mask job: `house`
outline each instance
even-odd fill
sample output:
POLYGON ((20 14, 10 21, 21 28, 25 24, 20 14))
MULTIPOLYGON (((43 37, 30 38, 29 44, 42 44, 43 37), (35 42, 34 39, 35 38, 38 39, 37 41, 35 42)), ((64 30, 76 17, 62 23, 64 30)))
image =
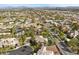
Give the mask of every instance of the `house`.
POLYGON ((74 55, 73 50, 72 52, 71 48, 69 48, 67 44, 63 41, 62 41, 58 43, 56 43, 56 45, 58 49, 62 55, 74 55))
POLYGON ((11 22, 9 22, 10 25, 14 23, 12 20, 11 22))
POLYGON ((21 47, 15 50, 8 52, 8 55, 32 55, 33 52, 31 47, 27 46, 22 46, 24 47, 21 47))
POLYGON ((46 23, 53 23, 53 21, 51 20, 45 20, 46 23))
POLYGON ((54 46, 42 46, 42 47, 37 53, 37 55, 60 55, 60 53, 57 47, 55 46, 57 45, 52 45, 54 46))
POLYGON ((1 49, 4 45, 4 47, 7 46, 14 46, 19 45, 19 41, 15 38, 3 38, 1 39, 0 40, 0 47, 1 49))
POLYGON ((22 28, 18 27, 16 27, 16 36, 19 36, 24 34, 24 32, 22 28))
POLYGON ((30 24, 32 21, 32 19, 27 19, 25 22, 25 24, 30 24))
POLYGON ((43 36, 40 35, 35 37, 36 42, 39 42, 44 43, 46 41, 47 43, 48 39, 43 37, 43 36))
POLYGON ((0 24, 1 25, 3 25, 2 21, 0 24))
POLYGON ((69 38, 65 38, 65 39, 68 43, 70 40, 69 38))
POLYGON ((76 31, 70 33, 70 36, 75 38, 78 34, 78 31, 74 30, 76 31))
POLYGON ((26 46, 30 46, 30 42, 29 42, 31 38, 32 37, 26 37, 26 39, 24 43, 26 46))
POLYGON ((12 33, 0 33, 0 35, 10 35, 12 33))
POLYGON ((74 33, 74 38, 79 34, 78 30, 77 32, 76 30, 74 33))

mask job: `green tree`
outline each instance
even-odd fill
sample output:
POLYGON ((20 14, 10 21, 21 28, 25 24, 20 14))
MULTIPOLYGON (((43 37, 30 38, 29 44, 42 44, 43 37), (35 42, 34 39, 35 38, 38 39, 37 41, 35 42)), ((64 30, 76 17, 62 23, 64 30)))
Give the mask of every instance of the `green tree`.
POLYGON ((72 26, 72 30, 78 30, 79 28, 79 27, 78 23, 72 23, 71 26, 72 26))
POLYGON ((77 53, 78 49, 78 41, 79 43, 78 39, 74 38, 73 38, 67 43, 71 49, 75 52, 76 51, 77 53))
POLYGON ((61 31, 59 31, 59 37, 62 39, 66 38, 65 37, 65 33, 61 31))
POLYGON ((47 30, 49 29, 44 29, 41 33, 42 36, 45 37, 49 37, 50 35, 49 31, 47 30))
POLYGON ((26 30, 25 31, 25 35, 29 37, 30 36, 33 38, 31 39, 35 39, 35 31, 33 27, 30 28, 26 30))
POLYGON ((12 37, 15 37, 16 32, 16 28, 14 27, 10 29, 10 30, 12 37))
POLYGON ((52 45, 53 41, 52 43, 52 40, 48 40, 48 44, 49 46, 52 45))
POLYGON ((20 44, 20 45, 24 45, 24 43, 26 39, 26 35, 22 35, 19 40, 20 44))

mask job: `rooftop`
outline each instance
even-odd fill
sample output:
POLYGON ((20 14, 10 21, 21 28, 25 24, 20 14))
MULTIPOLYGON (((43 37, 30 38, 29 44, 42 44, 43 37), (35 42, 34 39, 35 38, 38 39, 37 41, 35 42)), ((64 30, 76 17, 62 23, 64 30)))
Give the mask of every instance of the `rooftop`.
POLYGON ((27 46, 24 46, 16 50, 12 51, 9 52, 9 55, 32 55, 32 51, 33 52, 31 47, 27 46))

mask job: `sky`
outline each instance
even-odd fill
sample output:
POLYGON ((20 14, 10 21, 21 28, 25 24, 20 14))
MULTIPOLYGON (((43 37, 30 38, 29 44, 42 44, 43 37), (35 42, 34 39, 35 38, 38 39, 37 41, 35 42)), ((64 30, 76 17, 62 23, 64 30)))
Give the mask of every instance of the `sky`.
POLYGON ((0 4, 79 4, 79 0, 0 0, 0 4))
POLYGON ((21 6, 30 7, 61 7, 74 6, 79 6, 79 4, 0 4, 0 8, 9 7, 23 7, 21 6))
POLYGON ((7 7, 18 7, 22 6, 31 7, 61 7, 74 6, 79 6, 79 0, 0 0, 0 8, 7 7))

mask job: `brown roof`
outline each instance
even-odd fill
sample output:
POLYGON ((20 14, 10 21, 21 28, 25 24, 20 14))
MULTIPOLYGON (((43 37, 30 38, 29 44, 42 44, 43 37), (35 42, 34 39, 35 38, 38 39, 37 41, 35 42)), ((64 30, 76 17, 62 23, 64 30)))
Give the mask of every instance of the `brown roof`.
POLYGON ((52 45, 54 46, 47 46, 46 50, 51 51, 53 51, 55 55, 60 55, 60 53, 57 47, 55 46, 57 45, 52 45))

